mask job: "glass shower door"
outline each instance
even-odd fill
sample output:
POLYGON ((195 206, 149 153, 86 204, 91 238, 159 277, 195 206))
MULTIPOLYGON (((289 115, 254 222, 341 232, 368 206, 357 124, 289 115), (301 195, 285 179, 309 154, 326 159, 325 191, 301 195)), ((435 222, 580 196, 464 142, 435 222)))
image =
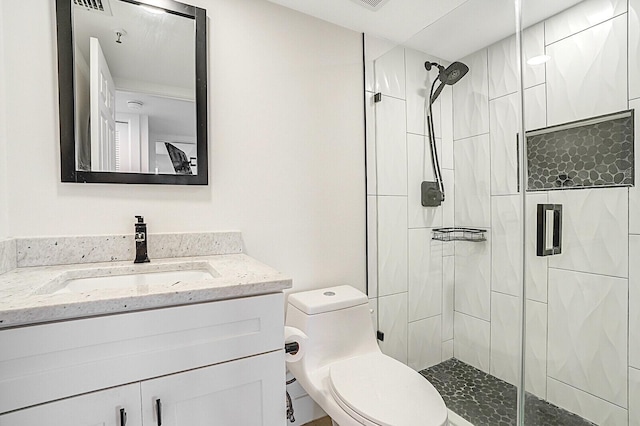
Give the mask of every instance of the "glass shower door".
POLYGON ((515 2, 492 9, 485 1, 469 1, 401 46, 388 46, 372 37, 366 37, 366 50, 382 52, 370 58, 367 87, 367 148, 369 240, 369 296, 376 311, 375 322, 382 351, 418 371, 438 389, 449 409, 453 424, 495 425, 517 423, 517 387, 520 380, 520 341, 523 276, 522 196, 518 175, 518 136, 520 129, 520 83, 515 2), (500 15, 500 35, 487 26, 496 22, 495 15, 500 15), (458 46, 446 44, 448 39, 458 40, 458 46), (432 158, 432 145, 437 152, 437 158, 432 158), (435 189, 444 192, 444 200, 435 189))
POLYGON ((636 266, 640 257, 640 196, 634 184, 637 120, 632 111, 640 105, 639 1, 582 1, 524 31, 524 80, 526 143, 523 159, 526 167, 525 228, 525 282, 526 286, 525 385, 527 396, 524 408, 526 425, 557 424, 640 425, 640 269, 636 266))

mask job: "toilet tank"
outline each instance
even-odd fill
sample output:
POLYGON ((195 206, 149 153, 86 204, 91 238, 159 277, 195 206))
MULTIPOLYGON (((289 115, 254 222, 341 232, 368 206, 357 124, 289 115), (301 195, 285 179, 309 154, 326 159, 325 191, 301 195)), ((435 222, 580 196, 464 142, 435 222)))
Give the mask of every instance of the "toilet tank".
POLYGON ((367 296, 351 286, 345 285, 292 294, 288 298, 286 325, 300 329, 308 336, 305 355, 299 363, 302 368, 309 371, 342 359, 374 352, 379 352, 372 323, 367 296))

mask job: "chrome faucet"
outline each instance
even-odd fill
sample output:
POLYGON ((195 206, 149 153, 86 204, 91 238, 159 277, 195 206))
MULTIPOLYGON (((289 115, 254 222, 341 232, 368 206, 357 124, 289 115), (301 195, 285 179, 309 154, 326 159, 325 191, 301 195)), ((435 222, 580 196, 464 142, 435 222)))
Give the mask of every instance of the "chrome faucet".
POLYGON ((148 257, 147 246, 147 229, 146 225, 142 216, 135 216, 137 219, 137 223, 135 223, 135 233, 136 253, 136 257, 133 263, 146 263, 150 262, 148 257))

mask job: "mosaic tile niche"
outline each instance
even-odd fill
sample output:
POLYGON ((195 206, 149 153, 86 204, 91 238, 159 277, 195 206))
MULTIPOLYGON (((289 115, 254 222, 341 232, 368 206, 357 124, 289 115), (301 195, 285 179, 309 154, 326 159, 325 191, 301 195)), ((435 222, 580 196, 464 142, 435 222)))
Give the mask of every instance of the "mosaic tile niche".
POLYGON ((577 188, 628 186, 634 186, 634 110, 629 110, 607 115, 526 132, 528 177, 527 191, 540 191, 577 188))

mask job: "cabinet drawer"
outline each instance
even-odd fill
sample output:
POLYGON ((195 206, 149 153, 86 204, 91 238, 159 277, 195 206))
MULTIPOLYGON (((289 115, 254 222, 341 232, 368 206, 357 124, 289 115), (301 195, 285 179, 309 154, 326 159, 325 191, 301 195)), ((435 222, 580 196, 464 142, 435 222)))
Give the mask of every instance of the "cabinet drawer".
POLYGON ((127 385, 78 396, 0 415, 0 426, 31 426, 38 425, 42 426, 51 425, 78 426, 96 425, 105 426, 122 426, 121 416, 126 416, 126 425, 137 426, 142 425, 140 406, 140 383, 127 385), (120 414, 120 409, 124 409, 124 415, 120 414))
POLYGON ((237 299, 70 321, 0 331, 0 413, 82 393, 138 381, 270 351, 281 349, 283 341, 283 293, 278 293, 241 299, 237 299))

